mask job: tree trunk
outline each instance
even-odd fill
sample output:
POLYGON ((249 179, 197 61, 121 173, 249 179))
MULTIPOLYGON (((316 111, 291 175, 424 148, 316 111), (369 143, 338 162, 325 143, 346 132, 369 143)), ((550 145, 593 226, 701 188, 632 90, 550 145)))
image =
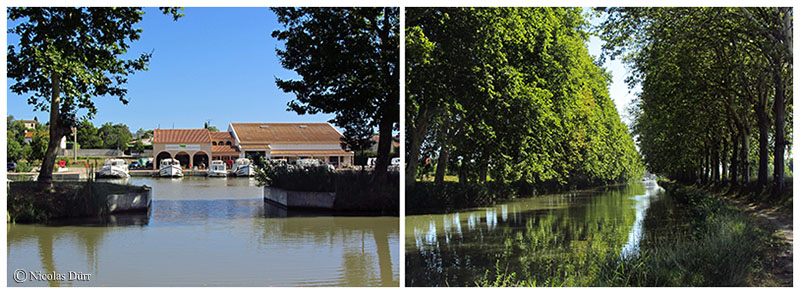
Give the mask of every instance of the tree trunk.
POLYGON ((391 159, 390 157, 391 147, 393 140, 391 132, 392 132, 393 122, 390 118, 392 117, 391 114, 384 113, 379 124, 379 140, 377 152, 377 157, 374 172, 373 182, 385 180, 385 176, 391 159))
POLYGON ((769 142, 768 140, 770 124, 768 116, 765 110, 761 110, 758 116, 759 142, 759 163, 757 185, 759 190, 763 189, 766 185, 768 181, 769 146, 769 142))
POLYGON ((732 185, 737 186, 738 184, 739 159, 739 145, 741 141, 740 138, 741 137, 740 132, 737 132, 732 141, 733 148, 731 156, 730 175, 730 181, 732 185))
POLYGON ((719 171, 720 162, 719 157, 719 142, 716 140, 713 144, 711 156, 712 157, 711 168, 711 174, 712 178, 711 183, 718 183, 719 181, 720 176, 719 171))
POLYGON ((785 97, 785 90, 782 78, 783 65, 782 58, 776 57, 778 62, 773 65, 773 76, 775 87, 775 94, 773 107, 775 134, 774 159, 774 182, 773 195, 778 195, 784 190, 784 155, 786 143, 785 138, 785 122, 786 118, 785 97))
POLYGON ((428 111, 423 111, 418 117, 417 123, 408 130, 409 139, 409 143, 406 147, 408 150, 408 155, 406 159, 407 164, 406 171, 406 185, 413 185, 416 181, 417 172, 419 164, 419 159, 421 146, 424 136, 427 132, 427 125, 428 118, 426 112, 428 111))
POLYGON ((481 164, 481 168, 479 174, 479 183, 485 183, 487 180, 488 168, 489 166, 487 162, 485 161, 484 160, 481 164))
POLYGON ((41 165, 37 182, 52 185, 52 175, 54 168, 56 153, 63 135, 59 128, 60 93, 60 73, 54 72, 51 77, 51 82, 52 90, 50 102, 49 138, 48 147, 41 165))
POLYGON ((446 171, 446 168, 448 160, 448 149, 446 145, 442 143, 439 153, 434 183, 439 184, 443 183, 446 171))
POLYGON ((463 162, 459 165, 458 172, 459 183, 468 183, 469 181, 469 179, 467 173, 467 168, 465 168, 464 163, 466 161, 461 161, 463 162))
POLYGON ((749 157, 750 143, 750 134, 746 127, 742 127, 742 140, 741 161, 740 159, 741 169, 742 183, 745 187, 750 185, 751 169, 749 157))
POLYGON ((728 171, 729 173, 728 164, 728 159, 727 155, 729 154, 730 142, 727 140, 723 140, 723 144, 722 153, 720 157, 722 162, 721 163, 722 171, 721 176, 721 180, 724 184, 728 182, 728 171))
POLYGON ((703 162, 702 166, 703 166, 701 182, 703 184, 707 184, 709 180, 709 170, 710 172, 709 164, 710 160, 709 159, 709 154, 708 147, 706 147, 705 149, 704 147, 703 158, 703 162))

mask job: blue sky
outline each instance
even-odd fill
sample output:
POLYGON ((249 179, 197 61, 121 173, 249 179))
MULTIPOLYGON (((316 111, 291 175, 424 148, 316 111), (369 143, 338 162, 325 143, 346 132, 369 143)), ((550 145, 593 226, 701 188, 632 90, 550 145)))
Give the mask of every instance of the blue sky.
MULTIPOLYGON (((625 82, 625 78, 629 75, 625 65, 618 59, 612 61, 607 59, 603 65, 612 75, 612 80, 609 86, 609 93, 616 106, 621 119, 626 125, 630 125, 630 121, 626 109, 630 103, 635 97, 636 93, 641 90, 638 84, 634 89, 630 90, 625 82)), ((600 40, 600 38, 595 36, 591 36, 588 43, 588 47, 589 53, 597 59, 602 52, 601 47, 604 42, 600 40)), ((597 25, 601 23, 603 18, 590 18, 589 18, 591 25, 597 25)), ((584 11, 588 11, 587 7, 584 11)))
MULTIPOLYGON (((266 8, 187 8, 182 12, 186 15, 176 22, 156 9, 147 7, 143 20, 137 26, 143 29, 142 38, 134 42, 129 50, 130 58, 153 50, 149 69, 130 76, 127 86, 130 103, 126 106, 114 97, 100 97, 95 99, 98 112, 93 121, 96 127, 106 122, 125 123, 134 132, 138 129, 173 128, 201 128, 207 119, 221 130, 226 129, 229 122, 325 122, 332 118, 333 114, 302 115, 286 111, 286 104, 295 95, 284 93, 275 86, 275 78, 298 78, 294 72, 282 68, 275 53, 275 48, 283 45, 269 35, 273 30, 281 28, 272 12, 266 8)), ((48 113, 32 111, 32 106, 27 104, 27 96, 16 95, 7 90, 7 113, 18 119, 31 119, 36 115, 40 121, 48 121, 48 113)), ((8 33, 8 44, 16 44, 18 37, 8 33)), ((6 79, 9 86, 14 82, 10 79, 6 79)))

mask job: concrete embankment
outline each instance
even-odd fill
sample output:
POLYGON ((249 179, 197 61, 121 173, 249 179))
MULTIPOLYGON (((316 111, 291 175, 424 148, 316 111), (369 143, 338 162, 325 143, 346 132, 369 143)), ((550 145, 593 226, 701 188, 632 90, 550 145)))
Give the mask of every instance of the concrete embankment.
POLYGON ((336 192, 317 192, 293 191, 270 187, 264 187, 264 199, 272 203, 288 208, 322 209, 334 209, 334 202, 336 198, 336 192))
POLYGON ((20 222, 46 222, 56 219, 62 219, 101 216, 125 212, 149 211, 152 201, 152 189, 147 186, 139 186, 125 185, 101 182, 67 181, 63 182, 55 181, 52 186, 36 182, 11 182, 8 186, 8 207, 9 221, 20 222))

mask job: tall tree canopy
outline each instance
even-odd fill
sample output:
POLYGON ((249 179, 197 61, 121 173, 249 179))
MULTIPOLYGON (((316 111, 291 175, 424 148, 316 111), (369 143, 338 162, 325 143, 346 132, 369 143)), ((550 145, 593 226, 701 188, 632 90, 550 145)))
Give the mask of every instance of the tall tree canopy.
MULTIPOLYGON (((137 71, 146 70, 152 53, 144 53, 133 59, 122 58, 132 42, 139 39, 143 29, 134 27, 142 18, 144 11, 137 7, 93 7, 89 8, 75 7, 10 7, 8 11, 8 19, 15 22, 8 31, 20 37, 19 43, 9 45, 7 52, 8 77, 15 81, 10 87, 11 91, 20 95, 29 94, 28 103, 34 106, 35 111, 50 111, 49 130, 49 142, 38 179, 40 182, 51 183, 58 142, 77 124, 77 109, 87 109, 89 119, 97 112, 92 98, 106 95, 116 97, 124 104, 128 103, 126 84, 127 76, 137 71)), ((176 21, 181 15, 176 8, 161 8, 162 12, 172 14, 176 21)))
POLYGON ((749 185, 755 157, 758 161, 756 186, 761 189, 767 184, 771 158, 777 193, 783 188, 785 147, 791 134, 791 108, 792 86, 792 8, 750 8, 602 8, 607 18, 600 27, 602 37, 606 42, 603 53, 611 57, 622 56, 634 72, 628 80, 631 85, 641 84, 642 90, 634 106, 634 131, 648 168, 654 172, 687 181, 715 182, 728 181, 749 185))
POLYGON ((438 161, 435 181, 441 182, 448 169, 459 174, 461 182, 486 181, 488 175, 496 181, 520 181, 539 186, 591 185, 623 181, 640 176, 643 171, 639 156, 626 127, 621 121, 607 90, 610 75, 594 63, 586 47, 588 25, 578 8, 414 8, 408 10, 406 34, 407 62, 406 128, 407 132, 407 179, 411 185, 416 177, 421 150, 425 148, 433 150, 438 161))
POLYGON ((296 98, 288 103, 288 109, 300 114, 335 113, 335 117, 331 122, 345 130, 345 144, 350 144, 371 136, 376 125, 380 136, 375 172, 379 175, 385 173, 390 161, 389 157, 392 138, 392 130, 397 128, 399 117, 399 11, 397 7, 365 8, 276 8, 272 9, 285 29, 274 31, 271 36, 285 42, 285 48, 276 50, 283 67, 295 71, 300 77, 299 81, 276 78, 277 86, 286 92, 295 94, 296 98))

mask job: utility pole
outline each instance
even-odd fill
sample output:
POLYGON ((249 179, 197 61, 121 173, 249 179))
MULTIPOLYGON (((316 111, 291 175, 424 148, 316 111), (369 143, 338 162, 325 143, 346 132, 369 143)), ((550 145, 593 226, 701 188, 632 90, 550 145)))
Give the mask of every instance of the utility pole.
POLYGON ((77 128, 75 127, 72 128, 73 136, 73 148, 74 158, 74 162, 77 161, 77 139, 76 141, 77 135, 77 131, 76 133, 77 128))

